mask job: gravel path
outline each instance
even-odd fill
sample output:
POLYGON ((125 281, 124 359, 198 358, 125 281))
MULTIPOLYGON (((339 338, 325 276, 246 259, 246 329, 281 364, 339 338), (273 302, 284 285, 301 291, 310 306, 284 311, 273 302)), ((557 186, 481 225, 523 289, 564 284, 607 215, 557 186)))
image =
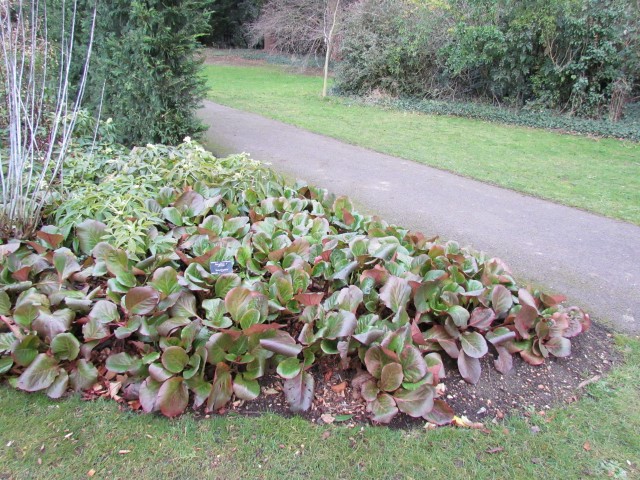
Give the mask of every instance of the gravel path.
POLYGON ((247 151, 254 158, 271 164, 274 169, 292 179, 302 179, 338 194, 348 194, 362 211, 379 215, 387 220, 430 235, 437 235, 501 258, 508 264, 516 277, 527 283, 542 286, 549 291, 566 295, 571 303, 583 307, 598 322, 620 332, 640 335, 640 227, 524 195, 419 164, 351 145, 253 114, 205 101, 199 116, 212 127, 206 134, 206 145, 218 156, 247 151))

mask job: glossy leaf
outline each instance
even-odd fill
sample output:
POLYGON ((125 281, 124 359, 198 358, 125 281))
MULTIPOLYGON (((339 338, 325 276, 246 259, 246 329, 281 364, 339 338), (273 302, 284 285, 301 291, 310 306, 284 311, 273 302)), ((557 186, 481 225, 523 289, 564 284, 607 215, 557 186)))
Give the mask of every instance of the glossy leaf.
POLYGON ((184 412, 188 404, 189 396, 188 388, 181 377, 173 377, 162 384, 159 389, 157 396, 157 406, 163 415, 171 418, 179 415, 184 412))
POLYGON ((312 375, 302 370, 295 378, 285 380, 283 385, 284 389, 285 397, 292 411, 297 412, 307 411, 311 406, 313 398, 315 382, 312 375))

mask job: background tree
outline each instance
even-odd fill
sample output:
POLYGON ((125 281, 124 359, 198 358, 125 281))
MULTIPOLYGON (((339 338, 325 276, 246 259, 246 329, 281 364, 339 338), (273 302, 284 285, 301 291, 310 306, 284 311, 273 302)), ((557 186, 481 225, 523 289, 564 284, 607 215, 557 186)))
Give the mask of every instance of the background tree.
POLYGON ((260 9, 263 4, 263 0, 216 0, 213 9, 209 22, 210 30, 207 34, 201 37, 201 42, 206 45, 218 47, 235 48, 248 48, 247 35, 248 25, 257 19, 260 9))
POLYGON ((91 71, 88 99, 96 111, 103 97, 102 117, 114 117, 118 141, 129 145, 152 143, 176 144, 185 137, 197 134, 206 129, 195 116, 195 112, 206 92, 204 81, 198 74, 201 62, 197 55, 199 44, 198 39, 209 30, 209 19, 213 4, 213 0, 114 0, 110 2, 100 2, 96 35, 95 62, 91 71))

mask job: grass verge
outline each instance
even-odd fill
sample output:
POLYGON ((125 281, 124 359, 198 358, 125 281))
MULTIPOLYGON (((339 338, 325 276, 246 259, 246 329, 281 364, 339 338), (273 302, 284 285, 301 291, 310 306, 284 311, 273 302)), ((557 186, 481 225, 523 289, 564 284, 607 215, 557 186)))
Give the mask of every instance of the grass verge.
POLYGON ((402 478, 464 479, 469 478, 560 478, 564 480, 588 478, 639 478, 640 441, 640 340, 619 336, 616 341, 626 360, 606 378, 587 387, 587 395, 575 404, 557 407, 541 415, 534 413, 529 417, 513 417, 497 425, 489 425, 489 432, 450 428, 404 431, 378 427, 317 426, 298 418, 287 419, 269 414, 254 418, 221 416, 201 420, 189 414, 175 420, 120 411, 112 401, 83 402, 77 398, 56 402, 41 395, 29 395, 0 386, 0 478, 39 478, 56 479, 85 478, 93 472, 93 478, 210 478, 214 479, 275 478, 402 478))
POLYGON ((514 190, 594 212, 640 225, 640 144, 609 139, 595 139, 453 117, 427 115, 366 105, 337 97, 322 99, 320 95, 322 78, 288 73, 278 66, 243 66, 209 65, 203 69, 208 81, 210 99, 222 104, 256 113, 350 143, 418 162, 514 190))

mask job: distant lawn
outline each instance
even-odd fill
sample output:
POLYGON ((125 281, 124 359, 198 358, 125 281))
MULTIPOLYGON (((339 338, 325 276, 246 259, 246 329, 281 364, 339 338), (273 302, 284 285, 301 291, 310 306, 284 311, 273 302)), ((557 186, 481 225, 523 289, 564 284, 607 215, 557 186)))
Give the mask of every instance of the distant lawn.
POLYGON ((292 74, 276 66, 241 66, 209 65, 204 68, 210 90, 209 99, 222 104, 253 112, 357 145, 426 164, 514 190, 634 223, 640 224, 640 144, 610 139, 594 139, 452 117, 432 116, 361 105, 342 98, 321 99, 320 95, 322 79, 318 77, 292 74))
POLYGON ((488 423, 489 432, 446 427, 431 431, 419 429, 407 431, 376 427, 317 426, 299 418, 287 419, 273 415, 250 418, 213 415, 209 420, 186 415, 176 420, 119 411, 114 401, 83 402, 76 398, 55 402, 40 394, 25 394, 0 385, 0 479, 82 479, 93 469, 95 479, 254 479, 495 479, 528 479, 640 478, 640 341, 618 337, 626 362, 605 379, 587 387, 588 394, 577 403, 557 407, 540 415, 533 412, 530 418, 513 417, 495 425, 488 423))

